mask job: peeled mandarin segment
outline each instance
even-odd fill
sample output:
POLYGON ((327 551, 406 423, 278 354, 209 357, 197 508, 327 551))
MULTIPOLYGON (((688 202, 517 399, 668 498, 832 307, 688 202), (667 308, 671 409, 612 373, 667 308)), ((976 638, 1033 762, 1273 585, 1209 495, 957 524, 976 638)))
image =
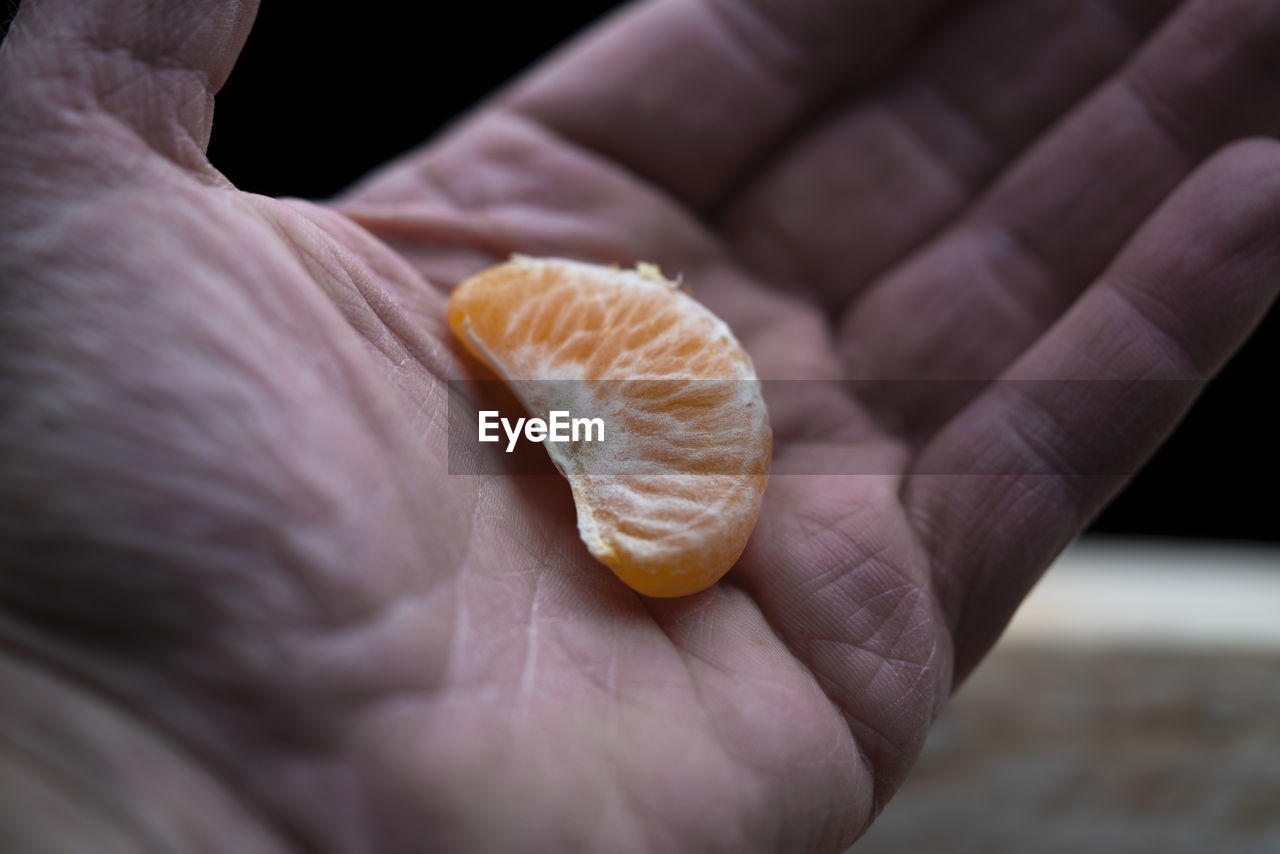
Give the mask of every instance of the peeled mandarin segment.
POLYGON ((758 516, 770 466, 771 438, 768 417, 751 361, 725 324, 648 264, 631 271, 559 259, 515 258, 464 281, 450 296, 449 324, 468 350, 503 379, 532 416, 544 417, 553 409, 604 415, 606 442, 546 443, 548 453, 572 486, 581 537, 591 553, 636 592, 655 597, 677 597, 705 590, 729 570, 741 554, 758 516))

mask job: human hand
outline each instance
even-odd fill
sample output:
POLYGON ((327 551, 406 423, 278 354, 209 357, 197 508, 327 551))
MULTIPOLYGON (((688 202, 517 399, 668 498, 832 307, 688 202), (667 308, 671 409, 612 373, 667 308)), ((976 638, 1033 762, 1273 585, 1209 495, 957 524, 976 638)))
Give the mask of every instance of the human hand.
POLYGON ((838 850, 864 828, 906 773, 938 707, 996 636, 1028 586, 1163 435, 1274 298, 1280 254, 1280 161, 1273 141, 1228 142, 1275 131, 1280 8, 1245 0, 1062 5, 1058 2, 757 4, 661 2, 633 10, 427 146, 326 206, 239 194, 205 160, 211 94, 226 77, 253 13, 246 5, 27 0, 0 57, 3 453, 0 593, 6 716, 0 827, 46 845, 53 831, 119 838, 119 849, 234 850, 838 850), (764 378, 834 382, 772 386, 777 470, 851 473, 776 476, 741 564, 713 590, 684 600, 642 600, 619 585, 579 544, 566 485, 547 479, 448 476, 444 381, 462 375, 441 317, 446 291, 463 276, 512 252, 662 263, 735 328, 764 378), (844 387, 842 379, 926 381, 844 387))

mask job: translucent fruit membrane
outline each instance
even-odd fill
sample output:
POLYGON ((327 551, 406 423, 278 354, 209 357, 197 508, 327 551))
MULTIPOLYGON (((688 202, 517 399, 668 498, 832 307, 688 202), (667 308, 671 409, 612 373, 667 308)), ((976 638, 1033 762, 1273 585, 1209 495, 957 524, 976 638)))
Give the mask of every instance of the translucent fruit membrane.
POLYGON ((464 281, 450 296, 449 324, 468 350, 504 380, 531 415, 544 418, 554 410, 599 416, 606 426, 604 442, 546 442, 546 450, 572 487, 581 538, 591 553, 638 593, 657 597, 681 596, 704 590, 725 574, 739 558, 756 523, 767 480, 772 442, 767 413, 750 359, 724 323, 650 264, 629 271, 561 259, 515 258, 464 281))

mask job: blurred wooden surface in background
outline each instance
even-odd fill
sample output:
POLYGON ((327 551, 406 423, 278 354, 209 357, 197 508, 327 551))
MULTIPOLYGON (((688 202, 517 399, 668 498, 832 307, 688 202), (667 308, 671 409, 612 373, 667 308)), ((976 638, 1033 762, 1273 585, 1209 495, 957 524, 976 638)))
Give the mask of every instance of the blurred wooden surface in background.
POLYGON ((916 771, 852 854, 978 854, 1086 852, 1093 854, 1205 854, 1273 854, 1280 851, 1280 570, 1280 551, 1224 547, 1189 552, 1141 544, 1104 544, 1070 552, 1031 598, 1006 637, 954 699, 934 728, 916 771), (1145 587, 1151 593, 1146 607, 1138 595, 1145 587))

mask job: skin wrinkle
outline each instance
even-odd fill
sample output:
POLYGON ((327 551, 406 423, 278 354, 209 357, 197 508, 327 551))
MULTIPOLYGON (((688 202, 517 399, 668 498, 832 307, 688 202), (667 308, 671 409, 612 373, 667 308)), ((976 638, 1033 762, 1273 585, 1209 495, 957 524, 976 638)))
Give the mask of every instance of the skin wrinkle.
MULTIPOLYGON (((907 594, 920 594, 919 588, 913 584, 905 584, 900 587, 887 589, 868 597, 858 599, 855 609, 851 612, 841 612, 841 620, 847 624, 859 623, 863 615, 879 616, 874 613, 878 604, 884 599, 900 603, 906 598, 907 594)), ((796 645, 804 647, 811 642, 822 641, 835 641, 835 637, 825 637, 820 633, 805 632, 804 640, 798 640, 796 645)), ((807 597, 811 600, 818 600, 825 589, 847 580, 847 573, 842 573, 807 597)), ((870 652, 866 640, 847 638, 846 640, 870 652)))
MULTIPOLYGON (((1204 379, 1212 374, 1211 366, 1205 356, 1193 353, 1184 345, 1173 346, 1178 340, 1174 332, 1171 308, 1166 301, 1157 300, 1157 291, 1153 288, 1140 289, 1133 286, 1135 279, 1126 278, 1123 283, 1131 283, 1130 287, 1112 287, 1113 291, 1133 307, 1139 316, 1164 338, 1168 339, 1179 366, 1186 366, 1189 370, 1174 370, 1171 376, 1204 379), (1158 306, 1165 320, 1157 323, 1151 309, 1158 306), (1144 311, 1142 305, 1152 306, 1144 311)), ((1202 277, 1205 281, 1224 280, 1233 268, 1254 257, 1260 255, 1274 262, 1280 251, 1264 252, 1275 229, 1265 225, 1251 232, 1247 240, 1207 267, 1202 277)), ((1271 191, 1263 200, 1264 210, 1253 215, 1269 225, 1280 221, 1280 185, 1272 181, 1264 185, 1264 192, 1271 191)), ((1280 155, 1280 143, 1268 138, 1252 138, 1236 144, 1238 151, 1244 147, 1266 148, 1268 153, 1280 155)))
POLYGON ((81 216, 83 204, 92 196, 109 198, 111 193, 129 197, 137 193, 142 178, 170 184, 176 190, 183 189, 183 172, 170 160, 157 161, 123 121, 112 115, 68 111, 50 118, 42 108, 42 124, 30 137, 21 139, 25 145, 14 156, 19 160, 35 161, 31 170, 0 169, 0 178, 8 190, 14 178, 31 180, 56 162, 58 170, 80 179, 74 188, 62 189, 56 181, 48 179, 32 187, 14 187, 14 195, 22 198, 29 194, 37 198, 41 216, 21 219, 6 218, 6 240, 30 230, 54 227, 59 221, 81 216), (101 172, 101 161, 107 157, 120 166, 120 171, 101 172))
MULTIPOLYGON (((882 675, 892 683, 901 685, 896 698, 884 706, 886 712, 902 711, 909 716, 916 717, 915 704, 910 698, 912 690, 922 682, 928 660, 924 663, 895 658, 887 658, 876 653, 873 668, 865 680, 868 685, 882 683, 882 675)), ((862 717, 846 712, 846 719, 856 719, 859 725, 875 734, 884 745, 890 748, 898 766, 913 764, 924 741, 905 747, 891 741, 887 733, 862 717)), ((831 640, 827 642, 839 649, 865 651, 853 646, 847 641, 831 640)), ((878 781, 877 786, 882 785, 891 792, 901 781, 892 779, 878 781)), ((856 738, 856 730, 851 733, 856 738)))
MULTIPOLYGON (((228 15, 225 1, 214 4, 193 5, 175 16, 182 19, 172 21, 158 33, 143 33, 152 44, 118 45, 133 57, 147 64, 160 69, 175 67, 192 69, 201 72, 205 90, 214 93, 223 86, 234 62, 225 60, 226 50, 219 51, 218 46, 226 46, 243 39, 256 12, 257 2, 236 2, 236 11, 228 15), (219 39, 206 50, 195 51, 198 39, 211 27, 219 29, 219 39), (188 58, 192 55, 199 55, 206 61, 220 52, 224 54, 223 61, 211 63, 216 72, 211 75, 209 67, 199 67, 188 58), (205 14, 201 20, 190 20, 192 12, 205 14), (217 27, 217 21, 226 21, 225 26, 217 27)), ((86 43, 101 50, 117 47, 109 41, 99 41, 91 30, 80 35, 86 43)), ((127 25, 115 37, 126 40, 127 25)))
POLYGON ((368 265, 368 278, 362 275, 353 276, 352 282, 373 316, 401 347, 389 360, 402 369, 412 362, 425 369, 432 379, 456 373, 459 362, 451 347, 442 342, 443 322, 438 314, 444 303, 437 297, 419 298, 419 294, 431 293, 422 278, 389 249, 339 215, 308 207, 304 212, 317 222, 324 237, 344 265, 358 272, 362 263, 368 265), (365 256, 358 258, 344 252, 338 242, 341 234, 360 241, 365 256), (330 233, 326 227, 331 223, 342 226, 340 234, 330 233), (381 285, 377 284, 378 277, 390 281, 381 285))
MULTIPOLYGON (((963 148, 973 161, 967 164, 951 161, 943 163, 939 171, 950 175, 957 192, 957 204, 962 205, 981 191, 992 179, 1008 156, 1008 152, 997 143, 990 130, 982 125, 975 115, 975 108, 962 100, 960 95, 950 89, 944 80, 923 79, 905 91, 924 99, 935 114, 945 115, 950 129, 965 139, 967 143, 963 148)), ((948 161, 947 155, 961 148, 951 141, 944 147, 938 142, 930 143, 926 131, 913 123, 911 111, 904 110, 894 116, 908 129, 927 158, 937 161, 948 161)), ((924 235, 919 242, 926 243, 930 235, 924 235)))
MULTIPOLYGON (((316 579, 314 583, 307 582, 313 573, 305 571, 290 572, 288 576, 301 584, 309 592, 311 602, 323 616, 322 625, 328 629, 357 629, 382 617, 386 609, 393 607, 396 594, 381 593, 360 597, 355 601, 349 596, 339 612, 334 611, 327 577, 337 574, 336 570, 324 574, 326 578, 316 579)), ((285 553, 296 555, 293 559, 280 561, 280 565, 302 568, 313 568, 323 562, 309 559, 303 556, 332 551, 332 544, 321 542, 313 548, 288 548, 285 553)), ((346 508, 366 504, 369 496, 356 494, 349 490, 329 512, 348 519, 352 512, 346 508)), ((411 504, 405 487, 400 478, 393 477, 376 481, 370 487, 375 490, 387 490, 411 504)), ((330 525, 314 526, 310 532, 292 532, 296 534, 318 535, 322 541, 327 541, 340 527, 336 518, 330 525)), ((401 594, 412 582, 407 576, 398 589, 401 594)))
POLYGON ((1143 82, 1143 76, 1140 67, 1132 70, 1117 82, 1120 91, 1128 96, 1129 100, 1141 110, 1142 114, 1155 129, 1158 135, 1170 144, 1183 158, 1183 172, 1190 172, 1210 154, 1215 145, 1202 139, 1192 129, 1194 125, 1179 116, 1177 108, 1165 98, 1161 97, 1151 85, 1143 82))
POLYGON ((220 784, 221 791, 248 815, 256 817, 268 835, 287 841, 290 850, 299 854, 321 854, 321 849, 310 846, 308 836, 293 823, 235 784, 235 775, 227 764, 205 753, 159 719, 137 707, 127 694, 114 690, 109 682, 90 675, 91 669, 74 664, 54 640, 52 644, 43 637, 32 643, 32 630, 19 626, 16 632, 4 608, 0 608, 0 650, 15 659, 31 662, 47 677, 51 677, 75 690, 84 692, 96 702, 117 712, 161 743, 162 747, 195 767, 199 773, 220 784))
MULTIPOLYGON (((1161 378, 1165 377, 1188 378, 1203 381, 1212 374, 1212 366, 1200 363, 1164 324, 1154 318, 1158 305, 1148 301, 1144 307, 1143 296, 1154 297, 1153 291, 1137 291, 1115 287, 1109 292, 1160 344, 1166 364, 1152 368, 1151 377, 1161 378)), ((1211 273, 1204 278, 1211 280, 1216 277, 1211 273)))
MULTIPOLYGON (((880 556, 888 548, 877 551, 861 560, 856 566, 844 570, 839 578, 833 580, 846 580, 861 567, 873 567, 877 576, 886 572, 901 579, 903 583, 896 587, 886 587, 872 597, 856 596, 857 607, 852 616, 842 618, 845 623, 855 623, 857 617, 872 610, 882 599, 887 598, 894 604, 889 616, 896 615, 908 601, 921 602, 929 600, 927 584, 931 579, 926 579, 926 585, 922 586, 921 581, 896 569, 895 562, 881 560, 880 556)), ((877 655, 869 646, 874 636, 866 638, 846 638, 849 642, 864 651, 877 655)), ((877 624, 877 633, 893 620, 879 620, 877 624)), ((816 601, 820 591, 816 591, 809 599, 816 601)), ((896 645, 891 643, 887 646, 891 649, 896 645)))
MULTIPOLYGON (((1013 333, 1002 339, 1008 343, 987 348, 987 353, 1003 352, 1006 358, 1013 358, 1021 349, 1018 343, 1052 323, 1070 304, 1071 289, 1064 288, 1054 269, 1051 257, 1018 222, 1002 223, 991 220, 973 220, 966 226, 975 236, 969 239, 975 244, 980 267, 995 285, 992 305, 981 307, 984 312, 999 312, 1000 327, 1013 333), (1036 287, 1027 287, 1033 281, 1036 287)), ((911 434, 913 447, 922 447, 932 435, 931 425, 937 420, 903 409, 893 416, 897 429, 911 434)), ((998 369, 980 374, 975 371, 961 379, 985 384, 997 379, 998 369)), ((938 346, 926 356, 946 360, 946 339, 940 336, 938 346)), ((850 350, 851 358, 859 361, 862 357, 854 346, 850 350)), ((892 412, 892 402, 883 402, 881 406, 892 412)), ((964 240, 963 234, 953 239, 964 240)), ((975 385, 971 394, 979 390, 975 385)))
POLYGON ((424 666, 412 668, 413 681, 392 685, 379 673, 360 670, 362 644, 375 649, 382 646, 386 672, 399 676, 406 671, 402 662, 404 650, 384 648, 393 642, 384 638, 383 631, 392 631, 415 614, 439 612, 420 597, 399 597, 374 617, 353 625, 345 625, 304 636, 288 650, 293 660, 301 661, 309 657, 317 666, 295 665, 308 684, 323 680, 328 676, 357 671, 331 699, 340 712, 341 724, 327 725, 326 730, 336 744, 343 740, 339 733, 363 716, 371 717, 387 701, 419 696, 427 699, 442 692, 447 684, 449 646, 433 651, 424 666))
MULTIPOLYGON (((815 587, 809 598, 817 598, 821 592, 839 583, 864 565, 879 565, 881 556, 891 548, 890 544, 881 544, 868 551, 861 546, 851 532, 840 528, 841 518, 813 526, 805 523, 818 521, 806 514, 800 520, 801 530, 812 543, 821 545, 823 555, 827 558, 826 565, 831 569, 811 580, 815 587), (840 535, 839 546, 829 545, 824 535, 830 533, 840 535), (856 563, 851 566, 845 565, 851 556, 856 556, 856 563)), ((849 510, 852 516, 859 515, 859 508, 849 510)))
MULTIPOLYGON (((711 731, 721 752, 728 761, 754 774, 765 774, 779 781, 788 782, 787 774, 750 761, 741 750, 719 736, 720 729, 708 724, 716 718, 706 700, 706 694, 700 686, 700 680, 690 663, 691 659, 702 663, 721 675, 732 678, 734 674, 679 640, 676 631, 690 615, 686 614, 673 623, 666 619, 655 618, 667 637, 673 651, 680 659, 685 668, 690 686, 694 691, 703 716, 703 728, 711 731)), ((699 606, 694 612, 699 620, 712 619, 711 614, 714 603, 728 601, 714 588, 705 595, 705 604, 699 606)), ((772 637, 780 643, 785 643, 775 632, 772 637)), ((646 609, 653 615, 653 609, 646 599, 646 609)), ((774 628, 765 623, 772 633, 774 628)))
MULTIPOLYGON (((930 503, 920 499, 919 494, 923 489, 918 478, 909 478, 904 483, 903 501, 908 510, 912 530, 931 567, 935 567, 932 588, 936 591, 938 607, 948 632, 954 638, 959 635, 959 628, 966 608, 967 588, 964 579, 958 573, 943 571, 952 565, 951 555, 945 553, 946 535, 930 503)), ((958 688, 964 676, 953 663, 953 685, 958 688)))
POLYGON ((449 645, 444 657, 445 662, 444 677, 449 683, 455 683, 470 648, 472 630, 469 601, 469 586, 472 574, 476 520, 480 504, 477 494, 471 505, 471 512, 464 514, 469 523, 462 539, 463 546, 452 585, 455 603, 453 624, 448 638, 449 645))
POLYGON ((638 839, 643 842, 637 851, 658 852, 673 850, 674 836, 670 833, 663 833, 665 816, 655 816, 651 806, 641 794, 635 790, 635 783, 619 768, 614 765, 614 777, 617 782, 616 789, 625 804, 630 804, 631 825, 633 833, 618 838, 625 839, 638 839))
MULTIPOLYGON (((641 598, 641 605, 657 625, 661 631, 671 650, 682 666, 688 687, 693 691, 696 708, 700 723, 712 718, 707 705, 704 694, 682 647, 665 620, 655 613, 653 603, 648 598, 641 598)), ((716 739, 717 746, 724 752, 724 746, 716 739)))
MULTIPOLYGON (((530 547, 529 537, 521 537, 517 543, 518 547, 529 557, 530 573, 536 573, 535 590, 550 566, 558 562, 562 564, 570 561, 570 553, 579 553, 583 546, 577 541, 554 536, 546 529, 536 529, 533 533, 536 550, 530 547)), ((561 484, 557 481, 556 486, 560 488, 561 484)))
MULTIPOLYGON (((698 675, 692 665, 693 661, 700 662, 723 674, 724 670, 704 656, 699 654, 669 635, 668 640, 672 654, 678 658, 684 666, 687 687, 698 699, 703 712, 696 728, 714 734, 719 730, 710 724, 714 718, 705 701, 705 692, 701 686, 704 679, 698 675)), ((628 795, 630 800, 641 807, 635 814, 644 828, 643 837, 654 838, 652 834, 663 825, 665 816, 651 814, 653 807, 635 793, 629 785, 624 785, 622 791, 628 795)), ((731 764, 754 773, 760 770, 746 762, 745 759, 720 739, 713 739, 718 742, 721 757, 731 764)), ((682 847, 673 847, 675 837, 663 836, 668 842, 657 848, 646 848, 637 850, 682 850, 682 847)), ((687 837, 682 837, 682 844, 686 844, 691 840, 687 837)), ((753 835, 753 839, 758 843, 761 837, 753 835)), ((732 850, 739 850, 742 840, 732 850)), ((706 763, 698 762, 697 766, 701 767, 706 763)), ((721 850, 717 847, 709 850, 721 850)))
MULTIPOLYGON (((0 755, 32 769, 32 777, 38 780, 43 779, 53 787, 68 792, 67 800, 76 803, 79 810, 95 816, 107 827, 119 828, 120 835, 128 839, 130 850, 136 845, 140 854, 147 852, 161 854, 172 849, 162 844, 146 826, 134 816, 111 808, 100 799, 95 798, 93 789, 43 756, 0 731, 0 755)), ((100 838, 99 844, 106 842, 100 838)))
MULTIPOLYGON (((900 783, 895 773, 891 777, 884 769, 885 763, 884 752, 888 752, 889 757, 896 766, 909 765, 915 761, 915 752, 904 751, 887 734, 858 715, 842 709, 841 714, 845 721, 860 758, 862 770, 867 779, 865 787, 871 793, 871 808, 859 835, 866 829, 880 812, 900 783), (869 745, 878 745, 878 749, 874 749, 869 745)), ((838 685, 820 674, 817 679, 824 692, 831 692, 838 685)))
MULTIPOLYGON (((158 558, 155 544, 146 545, 138 539, 137 532, 112 528, 105 531, 92 533, 91 541, 98 541, 118 557, 118 566, 145 565, 143 561, 158 558)), ((187 556, 171 542, 163 545, 158 551, 161 558, 178 561, 187 556)), ((159 578, 148 581, 153 593, 181 594, 181 589, 169 587, 163 583, 168 580, 159 578), (157 582, 163 585, 156 589, 157 582)), ((205 564, 205 568, 213 571, 215 577, 223 578, 223 588, 227 579, 217 573, 217 564, 205 564)), ((285 603, 268 599, 272 604, 272 609, 285 608, 285 603)), ((189 599, 179 598, 178 602, 191 606, 189 599)), ((73 506, 70 511, 73 517, 79 514, 79 510, 73 506)), ((236 512, 235 502, 230 502, 229 507, 230 512, 236 512)), ((11 565, 16 568, 23 565, 15 559, 11 565)), ((236 587, 237 591, 243 591, 244 587, 236 587)), ((255 590, 263 593, 259 585, 255 590)), ((219 599, 218 608, 224 603, 219 599)), ((209 618, 207 611, 202 616, 209 618)))
POLYGON ((618 694, 617 669, 620 639, 619 633, 611 633, 606 641, 608 649, 602 669, 599 658, 593 656, 594 649, 583 649, 583 643, 576 643, 562 628, 567 621, 558 617, 550 623, 556 630, 549 639, 563 659, 574 676, 601 693, 600 704, 603 708, 608 731, 615 734, 618 715, 618 707, 623 698, 618 694))
POLYGON ((980 224, 975 223, 975 228, 985 231, 987 236, 975 238, 981 248, 984 265, 994 281, 1008 283, 997 289, 1013 309, 1007 315, 1009 328, 1018 329, 1020 339, 1048 326, 1069 307, 1074 288, 1063 287, 1054 270, 1049 253, 1029 234, 1016 223, 985 222, 980 224), (1024 286, 1028 282, 1035 282, 1036 286, 1031 288, 1024 286))
MULTIPOLYGON (((96 105, 125 124, 133 126, 127 114, 110 109, 109 105, 118 100, 147 101, 146 93, 158 89, 171 98, 185 90, 203 94, 202 105, 212 108, 207 72, 186 65, 160 63, 144 57, 125 47, 96 44, 88 42, 95 54, 102 58, 101 67, 115 72, 121 68, 120 58, 127 60, 127 64, 143 66, 131 74, 113 75, 113 79, 100 79, 94 90, 97 101, 96 105), (115 96, 133 91, 135 87, 142 90, 143 97, 130 99, 115 96), (168 86, 169 74, 178 77, 178 85, 168 86), (156 85, 162 81, 166 81, 164 85, 156 85)), ((191 133, 192 140, 208 135, 191 133)), ((208 124, 208 117, 200 117, 201 124, 208 124)), ((184 167, 190 166, 186 162, 177 164, 184 167)))
POLYGON ((698 4, 715 22, 721 34, 730 45, 744 60, 743 65, 755 70, 766 83, 781 89, 794 99, 800 96, 811 86, 814 75, 808 51, 805 46, 795 41, 767 10, 767 4, 751 0, 698 0, 698 4))
POLYGON ((1016 383, 1002 387, 1002 393, 1012 396, 1007 405, 1008 410, 1017 412, 1016 417, 1012 416, 1008 419, 1013 428, 1012 436, 1016 442, 1020 460, 1030 456, 1031 475, 1065 475, 1064 482, 1069 483, 1076 477, 1093 474, 1082 469, 1076 461, 1087 456, 1081 453, 1080 440, 1073 432, 1071 424, 1064 422, 1063 417, 1039 401, 1033 393, 1026 391, 1016 383))
MULTIPOLYGON (((448 222, 440 215, 429 215, 417 208, 398 209, 389 205, 379 205, 376 214, 355 203, 343 203, 340 210, 354 224, 375 234, 392 249, 410 255, 416 243, 429 241, 437 251, 448 249, 472 254, 477 257, 468 260, 467 269, 479 269, 513 253, 518 247, 504 236, 501 229, 485 227, 481 222, 448 222)), ((452 276, 436 274, 426 277, 427 284, 445 296, 465 277, 465 273, 452 276)))
MULTIPOLYGON (((330 274, 339 273, 337 278, 344 291, 331 294, 334 298, 347 294, 356 295, 378 324, 363 336, 373 349, 393 364, 404 365, 410 360, 434 373, 455 373, 454 360, 445 356, 443 347, 425 348, 425 342, 414 340, 407 334, 411 327, 396 301, 388 298, 385 290, 376 283, 371 270, 361 269, 359 262, 342 252, 322 224, 314 222, 301 210, 301 219, 315 228, 312 234, 318 239, 314 245, 295 236, 290 230, 279 228, 270 216, 263 216, 264 222, 273 228, 279 236, 293 248, 305 266, 323 269, 330 274), (375 333, 390 333, 390 338, 375 333)), ((409 285, 423 285, 422 279, 409 285)))
POLYGON ((620 715, 620 707, 622 700, 617 680, 620 638, 615 634, 610 640, 610 648, 604 687, 606 695, 606 710, 607 720, 611 729, 617 731, 619 727, 620 715))
POLYGON ((698 728, 711 734, 720 754, 729 764, 743 769, 758 776, 759 772, 719 735, 720 729, 709 724, 713 718, 706 700, 706 693, 690 662, 690 657, 711 664, 698 656, 694 656, 687 650, 681 647, 679 643, 668 635, 672 649, 686 671, 689 687, 693 690, 701 715, 698 728))
MULTIPOLYGON (((872 755, 862 744, 858 733, 871 733, 898 758, 898 766, 910 765, 915 754, 896 745, 887 733, 863 719, 861 715, 838 700, 844 693, 842 682, 828 673, 827 669, 816 665, 810 656, 805 655, 803 649, 791 633, 780 633, 779 638, 805 668, 815 682, 838 708, 848 724, 850 733, 860 756, 864 757, 863 769, 872 784, 871 789, 875 806, 872 812, 873 816, 878 813, 888 785, 880 762, 872 761, 872 755)), ((860 644, 850 642, 846 645, 855 651, 868 653, 875 659, 879 655, 860 644)), ((891 787, 896 789, 896 780, 892 780, 891 787)))
MULTIPOLYGON (((420 188, 423 175, 431 180, 426 195, 433 200, 443 199, 446 205, 460 214, 461 222, 451 225, 455 235, 466 239, 448 239, 448 245, 485 253, 491 261, 503 260, 514 252, 529 252, 529 247, 511 239, 515 226, 510 217, 516 200, 504 197, 463 199, 442 176, 468 172, 453 165, 449 152, 460 144, 459 137, 477 137, 480 163, 468 169, 509 169, 491 145, 484 145, 482 128, 520 135, 521 145, 530 147, 529 159, 534 163, 546 162, 551 170, 583 169, 600 174, 602 185, 609 187, 609 211, 618 205, 613 199, 624 192, 648 194, 654 210, 650 221, 662 223, 659 233, 665 242, 677 231, 697 234, 694 240, 684 240, 677 253, 668 245, 660 255, 664 263, 697 277, 707 267, 721 262, 711 238, 658 187, 637 182, 635 178, 617 174, 613 166, 593 152, 574 143, 513 104, 499 104, 477 120, 478 128, 458 131, 440 144, 444 164, 427 158, 416 165, 407 164, 406 171, 420 188)), ((415 229, 422 217, 413 208, 397 207, 395 199, 405 192, 398 182, 381 181, 376 176, 353 189, 338 206, 340 210, 355 221, 392 240, 416 237, 415 229)), ((527 196, 518 202, 532 210, 555 213, 563 223, 580 216, 581 227, 570 231, 576 243, 590 247, 590 251, 579 250, 574 254, 604 262, 629 262, 635 258, 657 258, 660 254, 647 250, 636 252, 621 247, 624 235, 598 236, 600 225, 590 206, 585 216, 574 210, 558 213, 564 200, 527 196)), ((432 277, 441 291, 449 291, 456 282, 432 277)), ((554 190, 564 182, 547 182, 547 188, 554 190)), ((634 241, 638 231, 632 228, 626 238, 634 241)), ((639 235, 655 229, 647 226, 639 235)), ((552 254, 565 254, 557 248, 552 254)))
MULTIPOLYGON (((825 645, 848 650, 859 655, 866 654, 874 657, 876 670, 867 681, 872 681, 886 666, 897 663, 908 665, 914 670, 923 667, 916 657, 909 658, 892 652, 900 647, 905 637, 917 627, 925 624, 921 622, 898 628, 892 638, 883 638, 884 628, 893 626, 900 621, 897 617, 905 609, 914 612, 920 609, 916 606, 927 598, 916 588, 904 588, 891 597, 892 609, 885 618, 878 621, 875 633, 864 638, 839 637, 808 633, 804 638, 796 640, 796 645, 804 651, 803 661, 811 661, 819 657, 813 648, 825 645)), ((875 596, 862 611, 866 611, 887 593, 875 596)), ((849 623, 857 622, 861 612, 847 619, 849 623)), ((936 643, 931 643, 929 661, 933 658, 936 643)))
MULTIPOLYGON (((429 161, 413 172, 427 187, 427 197, 434 202, 441 202, 445 205, 447 212, 454 214, 457 219, 468 222, 476 234, 500 232, 491 217, 485 216, 488 205, 478 205, 464 198, 460 193, 456 192, 452 181, 445 180, 445 174, 432 167, 435 165, 429 161)), ((476 245, 476 249, 486 251, 495 261, 503 257, 503 253, 484 245, 476 245)))
MULTIPOLYGON (((626 799, 633 803, 633 816, 638 817, 635 824, 644 829, 642 836, 650 837, 659 830, 662 823, 643 818, 644 814, 651 812, 651 808, 646 801, 633 793, 629 785, 623 784, 618 789, 626 799)), ((686 667, 687 680, 687 687, 697 692, 697 679, 693 676, 693 672, 686 667)), ((683 661, 684 651, 678 649, 672 642, 672 652, 683 661)), ((655 849, 635 849, 638 850, 673 850, 669 844, 664 843, 662 847, 655 849)), ((670 839, 662 835, 661 839, 670 839)))
MULTIPOLYGON (((684 252, 671 259, 692 276, 702 272, 704 268, 721 264, 727 259, 714 236, 701 219, 687 214, 677 199, 664 188, 640 177, 626 172, 622 186, 630 185, 652 198, 656 208, 655 214, 673 218, 680 227, 680 231, 693 233, 694 237, 689 247, 681 246, 684 252)), ((592 170, 617 171, 617 164, 601 157, 597 152, 566 136, 551 125, 513 104, 496 109, 491 117, 502 120, 510 119, 524 130, 533 130, 539 143, 558 153, 568 151, 573 158, 583 160, 592 170)))
MULTIPOLYGON (((153 87, 158 72, 193 79, 194 85, 180 83, 167 94, 167 98, 176 98, 183 89, 191 93, 186 104, 195 103, 198 109, 177 125, 181 132, 179 138, 167 144, 160 144, 162 137, 153 129, 147 135, 153 145, 179 167, 201 176, 206 183, 229 188, 231 182, 210 166, 205 156, 212 125, 213 99, 207 71, 181 64, 170 64, 140 54, 127 47, 95 44, 89 38, 85 41, 103 60, 104 67, 118 68, 113 56, 124 56, 143 67, 136 75, 118 80, 111 87, 94 89, 96 101, 108 114, 118 117, 122 123, 128 124, 128 111, 111 108, 116 96, 134 86, 153 87)), ((174 130, 173 124, 160 125, 166 131, 174 130)))
MULTIPOLYGON (((1014 525, 1025 525, 1026 512, 1018 509, 1027 506, 1044 505, 1051 502, 1063 510, 1063 514, 1076 513, 1082 491, 1075 487, 1074 482, 1061 478, 1036 477, 1031 479, 1019 478, 1019 485, 1003 503, 1000 514, 1014 525), (1052 493, 1048 501, 1044 497, 1045 492, 1052 493)), ((970 633, 965 630, 975 611, 982 611, 973 604, 992 595, 1001 584, 995 573, 987 571, 981 577, 964 579, 961 586, 964 591, 962 601, 953 609, 957 616, 952 635, 963 636, 970 633)), ((976 662, 968 660, 956 663, 958 679, 966 676, 976 662)), ((1020 591, 1007 589, 1001 595, 1018 602, 1021 598, 1020 591)), ((1064 539, 1051 545, 1055 555, 1068 545, 1064 539)))
MULTIPOLYGON (((890 656, 882 656, 880 666, 873 678, 878 677, 883 667, 900 664, 908 671, 915 674, 911 681, 903 687, 898 698, 890 703, 888 708, 892 710, 903 709, 910 715, 913 711, 910 699, 920 685, 925 681, 937 660, 939 654, 937 641, 930 644, 928 654, 923 662, 915 660, 890 656)), ((910 635, 920 630, 928 629, 928 624, 923 620, 904 628, 902 636, 910 635)), ((935 704, 934 714, 938 711, 935 704)), ((930 724, 934 715, 930 715, 930 724)), ((901 676, 896 672, 894 676, 901 676)), ((896 681, 902 681, 899 677, 896 681)))
POLYGON ((523 726, 527 721, 533 698, 533 692, 539 651, 538 647, 540 627, 538 623, 540 598, 545 571, 535 570, 534 587, 527 619, 525 654, 519 679, 519 686, 516 697, 516 710, 513 720, 513 728, 523 726))

